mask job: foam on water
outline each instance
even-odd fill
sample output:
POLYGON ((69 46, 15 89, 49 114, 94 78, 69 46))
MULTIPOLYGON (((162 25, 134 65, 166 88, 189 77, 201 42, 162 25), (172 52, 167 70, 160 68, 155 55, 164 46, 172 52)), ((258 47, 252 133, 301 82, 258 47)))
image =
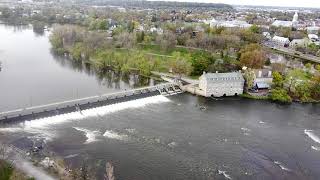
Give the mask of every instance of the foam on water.
POLYGON ((122 140, 126 140, 128 137, 127 135, 123 135, 119 134, 118 133, 111 130, 106 130, 104 134, 102 135, 105 137, 112 139, 122 140))
POLYGON ((87 139, 85 142, 85 144, 87 144, 98 141, 97 137, 102 135, 101 134, 99 131, 94 131, 83 128, 77 127, 72 127, 75 129, 79 131, 84 132, 87 139))
POLYGON ((63 158, 67 159, 72 158, 75 157, 76 157, 80 154, 70 154, 72 155, 68 155, 63 158))
POLYGON ((291 169, 288 168, 283 165, 284 164, 278 161, 274 161, 275 164, 279 166, 282 170, 289 171, 290 173, 291 169))
POLYGON ((128 132, 132 134, 135 133, 136 133, 136 129, 132 128, 131 128, 124 129, 128 132))
POLYGON ((174 142, 169 143, 168 146, 172 148, 176 147, 178 144, 177 143, 173 141, 174 142))
POLYGON ((33 134, 32 136, 28 136, 28 138, 35 139, 44 139, 45 141, 49 141, 53 139, 55 136, 53 131, 49 131, 45 129, 39 128, 20 127, 9 127, 7 128, 0 128, 0 132, 10 133, 25 132, 32 134, 33 134))
POLYGON ((320 138, 312 132, 314 131, 312 130, 306 130, 305 128, 304 132, 306 135, 314 141, 318 143, 320 143, 320 138))
POLYGON ((218 170, 218 174, 221 175, 222 174, 225 178, 230 179, 232 179, 230 175, 227 174, 226 171, 218 170))
MULTIPOLYGON (((27 132, 35 135, 29 138, 43 138, 48 141, 52 139, 57 136, 52 130, 52 126, 65 123, 71 121, 84 119, 88 117, 97 116, 101 116, 126 109, 133 108, 139 108, 151 104, 170 102, 170 100, 162 95, 157 95, 159 96, 154 96, 135 100, 104 106, 81 111, 82 112, 75 112, 53 116, 51 117, 44 118, 27 121, 19 123, 18 125, 14 127, 0 128, 0 132, 8 132, 12 133, 17 132, 27 132)), ((87 138, 88 138, 86 142, 89 143, 97 136, 98 132, 86 130, 82 128, 76 130, 78 130, 86 133, 87 138)), ((124 135, 117 136, 115 132, 110 131, 106 131, 105 136, 110 138, 117 139, 123 139, 124 135)))
POLYGON ((154 104, 159 103, 170 102, 170 100, 162 95, 157 95, 159 96, 154 96, 135 100, 104 106, 90 109, 81 111, 81 113, 79 112, 75 112, 44 118, 28 121, 21 123, 22 126, 33 128, 44 127, 48 127, 52 125, 55 125, 64 123, 71 120, 78 120, 94 116, 102 116, 111 113, 119 111, 130 108, 136 108, 143 107, 149 104, 154 104))
POLYGON ((320 151, 320 147, 318 146, 311 146, 312 149, 318 151, 320 151))
POLYGON ((9 128, 0 128, 0 132, 10 132, 10 133, 23 131, 23 129, 21 128, 11 127, 7 127, 9 128))
POLYGON ((249 136, 251 131, 252 130, 247 128, 243 127, 241 129, 243 133, 245 136, 249 136))
POLYGON ((242 127, 241 130, 243 131, 250 132, 251 130, 247 128, 242 127))

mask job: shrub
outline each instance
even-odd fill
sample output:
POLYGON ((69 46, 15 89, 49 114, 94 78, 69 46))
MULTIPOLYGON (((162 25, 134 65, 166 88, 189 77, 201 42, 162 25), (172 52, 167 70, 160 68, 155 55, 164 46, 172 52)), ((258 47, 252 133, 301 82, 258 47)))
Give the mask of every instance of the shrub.
POLYGON ((285 89, 276 88, 276 89, 271 90, 270 98, 273 102, 274 101, 282 103, 291 103, 292 101, 291 97, 290 97, 285 89))

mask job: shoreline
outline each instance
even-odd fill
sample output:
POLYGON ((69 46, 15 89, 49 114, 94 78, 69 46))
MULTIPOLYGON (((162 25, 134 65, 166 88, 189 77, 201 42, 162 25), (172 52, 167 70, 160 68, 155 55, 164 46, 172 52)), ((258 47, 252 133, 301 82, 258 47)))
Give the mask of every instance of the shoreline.
MULTIPOLYGON (((267 101, 279 103, 280 102, 274 101, 272 101, 270 97, 268 96, 254 96, 247 93, 245 93, 238 96, 240 96, 240 97, 248 99, 257 100, 262 100, 267 101)), ((293 99, 292 102, 282 103, 279 104, 290 104, 294 103, 305 104, 320 104, 320 101, 316 101, 316 100, 304 102, 296 99, 293 99)))

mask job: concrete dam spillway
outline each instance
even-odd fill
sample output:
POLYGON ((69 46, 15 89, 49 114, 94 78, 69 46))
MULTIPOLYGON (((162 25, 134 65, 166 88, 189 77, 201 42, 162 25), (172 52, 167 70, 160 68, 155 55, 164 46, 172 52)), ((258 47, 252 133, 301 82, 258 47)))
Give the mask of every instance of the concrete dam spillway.
POLYGON ((0 112, 0 123, 7 123, 21 121, 25 121, 43 118, 64 114, 90 109, 123 102, 144 98, 159 95, 172 95, 182 93, 182 91, 179 86, 174 83, 164 83, 152 86, 136 89, 120 92, 110 94, 106 94, 99 96, 95 96, 78 99, 73 100, 54 103, 50 104, 31 107, 4 112, 0 112))

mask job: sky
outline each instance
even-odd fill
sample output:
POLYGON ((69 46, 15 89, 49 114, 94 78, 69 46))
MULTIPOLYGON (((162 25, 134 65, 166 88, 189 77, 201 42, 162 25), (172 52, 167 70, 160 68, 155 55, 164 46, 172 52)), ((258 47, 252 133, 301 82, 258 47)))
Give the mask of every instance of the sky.
POLYGON ((222 3, 236 5, 254 5, 273 6, 292 7, 307 7, 320 8, 320 0, 165 0, 168 1, 176 1, 193 2, 197 2, 216 3, 222 3))

